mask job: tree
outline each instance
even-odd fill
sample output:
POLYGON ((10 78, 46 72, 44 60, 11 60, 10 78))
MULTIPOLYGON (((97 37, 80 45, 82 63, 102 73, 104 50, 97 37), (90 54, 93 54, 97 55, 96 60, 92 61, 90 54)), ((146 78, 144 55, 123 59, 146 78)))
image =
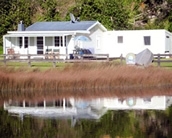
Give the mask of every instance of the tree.
POLYGON ((60 14, 58 10, 57 9, 57 0, 41 0, 39 1, 40 5, 41 9, 42 7, 42 15, 39 19, 39 20, 44 21, 59 21, 60 19, 60 14))
POLYGON ((30 25, 31 23, 31 18, 33 14, 33 11, 30 5, 32 1, 28 0, 9 0, 7 1, 3 0, 1 4, 0 3, 1 7, 5 7, 0 11, 0 15, 2 20, 0 20, 0 25, 1 23, 0 30, 0 34, 1 38, 0 41, 0 45, 2 45, 2 35, 6 34, 8 30, 9 31, 12 31, 17 29, 17 24, 22 20, 25 24, 26 25, 30 25))
POLYGON ((9 13, 11 6, 11 0, 5 1, 7 0, 1 0, 0 6, 4 8, 1 8, 0 13, 1 18, 0 23, 0 46, 2 46, 2 35, 6 33, 8 29, 8 28, 10 25, 10 24, 6 19, 9 13))
POLYGON ((81 3, 77 3, 77 5, 70 10, 75 16, 80 17, 81 20, 97 20, 103 24, 106 28, 111 29, 116 29, 114 30, 123 29, 127 29, 129 26, 128 22, 129 16, 128 16, 129 14, 127 10, 123 7, 123 2, 116 0, 82 0, 81 3))

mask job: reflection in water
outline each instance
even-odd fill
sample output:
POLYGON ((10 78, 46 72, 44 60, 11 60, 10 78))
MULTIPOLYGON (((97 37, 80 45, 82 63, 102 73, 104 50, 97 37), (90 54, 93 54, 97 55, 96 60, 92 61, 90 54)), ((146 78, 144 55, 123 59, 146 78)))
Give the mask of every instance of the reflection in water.
POLYGON ((39 117, 54 118, 66 118, 89 119, 99 119, 107 110, 103 105, 101 99, 98 99, 87 101, 79 99, 80 100, 76 100, 73 98, 69 98, 71 99, 61 99, 50 101, 46 101, 46 100, 39 102, 31 102, 25 101, 21 102, 13 101, 5 102, 4 104, 4 108, 6 111, 7 109, 9 113, 17 114, 21 116, 26 115, 30 115, 39 117))
POLYGON ((4 103, 4 109, 11 113, 22 115, 31 115, 41 117, 48 117, 52 118, 56 117, 61 118, 68 118, 72 117, 77 118, 98 119, 107 111, 110 110, 132 110, 132 109, 136 110, 145 109, 160 110, 164 110, 169 106, 172 104, 172 97, 168 96, 152 96, 154 97, 134 98, 99 98, 90 100, 78 99, 71 98, 69 99, 61 99, 49 101, 43 100, 44 101, 35 102, 27 101, 19 102, 10 100, 5 102, 4 103))
MULTIPOLYGON (((51 129, 55 128, 60 130, 63 125, 59 126, 60 122, 56 122, 55 119, 64 120, 70 120, 70 126, 74 126, 70 128, 70 130, 73 136, 75 131, 75 137, 82 137, 97 138, 106 136, 111 137, 144 137, 142 138, 148 137, 155 138, 159 137, 163 138, 171 136, 170 132, 171 132, 172 120, 170 116, 172 115, 171 106, 172 102, 172 97, 168 96, 152 96, 154 97, 134 98, 101 98, 88 100, 69 98, 71 99, 61 99, 49 101, 44 100, 37 102, 25 101, 19 102, 11 100, 4 102, 4 108, 9 113, 13 115, 18 115, 21 119, 24 124, 29 116, 34 116, 39 118, 36 119, 41 119, 46 118, 51 121, 51 129)), ((63 122, 66 128, 66 130, 69 126, 63 122)), ((61 132, 55 132, 58 134, 61 132)), ((58 137, 57 135, 52 137, 58 137)))

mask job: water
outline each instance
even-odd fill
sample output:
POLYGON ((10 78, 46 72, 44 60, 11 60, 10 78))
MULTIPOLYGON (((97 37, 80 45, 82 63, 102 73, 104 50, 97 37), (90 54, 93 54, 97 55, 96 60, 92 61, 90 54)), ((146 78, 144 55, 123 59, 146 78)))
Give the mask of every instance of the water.
POLYGON ((4 102, 4 108, 1 108, 0 113, 0 137, 7 138, 74 138, 150 138, 172 138, 172 105, 172 96, 151 96, 153 97, 132 98, 134 97, 122 98, 112 97, 112 98, 82 99, 68 98, 70 99, 56 99, 48 100, 44 99, 41 101, 15 101, 11 100, 4 102))

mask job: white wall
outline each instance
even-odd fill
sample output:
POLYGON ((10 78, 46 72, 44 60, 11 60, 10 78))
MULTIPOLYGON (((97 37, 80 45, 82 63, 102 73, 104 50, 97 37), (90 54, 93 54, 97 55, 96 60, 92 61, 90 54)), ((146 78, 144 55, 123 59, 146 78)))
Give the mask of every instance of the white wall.
POLYGON ((36 37, 31 37, 27 38, 29 39, 29 45, 28 50, 29 52, 27 53, 32 54, 37 54, 36 40, 36 37))
POLYGON ((67 46, 68 50, 68 54, 72 54, 74 49, 74 45, 75 41, 74 43, 74 37, 70 36, 67 37, 68 45, 67 46))
POLYGON ((11 45, 10 38, 8 37, 3 37, 3 50, 4 54, 7 53, 7 49, 10 48, 11 48, 12 44, 11 45))
POLYGON ((136 54, 147 48, 154 54, 160 53, 164 53, 165 51, 165 30, 126 30, 124 31, 108 31, 103 34, 102 49, 105 53, 109 53, 110 55, 110 57, 119 57, 122 53, 124 57, 125 56, 127 55, 125 54, 132 53, 136 54), (151 38, 151 45, 145 45, 144 42, 144 36, 150 36, 151 38), (116 38, 119 36, 123 36, 123 43, 118 43, 118 39, 116 38))
POLYGON ((101 52, 101 45, 102 41, 101 43, 102 39, 103 38, 101 38, 103 33, 105 33, 99 28, 97 27, 99 26, 96 26, 92 29, 91 30, 90 37, 92 41, 91 40, 91 44, 89 44, 89 48, 87 48, 91 50, 90 51, 94 54, 102 53, 101 52))
POLYGON ((93 54, 96 53, 104 53, 104 51, 102 51, 101 46, 102 36, 103 32, 102 30, 97 27, 99 26, 95 26, 94 28, 90 30, 90 34, 79 34, 79 33, 72 37, 70 41, 69 40, 68 51, 69 55, 71 53, 73 53, 74 48, 76 45, 80 47, 80 48, 89 49, 93 54), (87 36, 92 40, 90 41, 85 42, 83 41, 76 41, 75 42, 74 37, 79 36, 81 35, 87 36), (99 47, 98 45, 99 42, 99 47))
POLYGON ((136 98, 136 104, 132 106, 127 105, 126 100, 125 100, 122 102, 118 101, 118 98, 106 99, 104 99, 104 107, 106 107, 110 110, 117 110, 132 109, 150 109, 165 110, 167 106, 166 105, 166 96, 155 96, 151 98, 151 102, 146 102, 141 98, 136 98))
POLYGON ((87 44, 88 49, 90 49, 93 54, 105 54, 103 50, 102 52, 102 46, 101 48, 102 44, 101 46, 102 40, 102 36, 104 32, 99 28, 98 27, 97 25, 96 27, 95 27, 92 29, 91 30, 90 37, 92 40, 90 44, 87 44))
POLYGON ((4 37, 4 53, 7 53, 7 49, 13 48, 15 53, 19 53, 19 47, 17 41, 18 40, 17 37, 4 37))
POLYGON ((103 39, 101 39, 103 32, 100 28, 97 27, 99 26, 96 26, 90 30, 90 34, 77 34, 77 36, 82 35, 87 36, 92 40, 87 42, 81 41, 79 41, 77 42, 73 40, 72 43, 75 45, 73 46, 77 45, 81 48, 88 49, 94 54, 96 53, 100 53, 102 52, 101 45, 98 47, 97 46, 98 43, 101 44, 101 40, 103 39), (99 39, 99 43, 98 41, 99 39))

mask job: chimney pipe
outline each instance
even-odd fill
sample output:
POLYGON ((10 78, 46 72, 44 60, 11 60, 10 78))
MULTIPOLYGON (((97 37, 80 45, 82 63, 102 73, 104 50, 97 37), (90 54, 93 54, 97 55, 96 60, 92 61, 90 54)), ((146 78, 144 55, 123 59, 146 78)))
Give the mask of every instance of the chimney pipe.
POLYGON ((18 24, 18 31, 25 31, 25 27, 24 26, 23 21, 19 21, 21 22, 18 24))

